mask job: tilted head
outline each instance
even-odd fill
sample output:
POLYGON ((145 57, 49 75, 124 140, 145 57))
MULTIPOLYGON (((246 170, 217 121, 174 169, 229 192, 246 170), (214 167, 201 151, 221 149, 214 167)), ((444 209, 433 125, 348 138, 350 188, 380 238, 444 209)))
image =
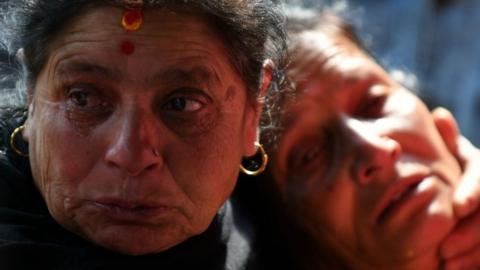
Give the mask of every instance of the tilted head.
MULTIPOLYGON (((290 49, 291 62, 286 75, 294 83, 297 96, 296 101, 286 104, 282 120, 284 130, 273 155, 272 174, 285 207, 296 224, 310 235, 317 245, 316 249, 332 256, 326 259, 334 263, 327 268, 334 269, 335 263, 356 269, 436 269, 438 265, 438 246, 455 224, 452 208, 452 194, 460 175, 460 166, 449 152, 433 121, 431 114, 422 101, 395 81, 366 53, 349 27, 338 18, 326 15, 314 17, 292 29, 290 49)), ((313 260, 325 258, 317 254, 313 260)))

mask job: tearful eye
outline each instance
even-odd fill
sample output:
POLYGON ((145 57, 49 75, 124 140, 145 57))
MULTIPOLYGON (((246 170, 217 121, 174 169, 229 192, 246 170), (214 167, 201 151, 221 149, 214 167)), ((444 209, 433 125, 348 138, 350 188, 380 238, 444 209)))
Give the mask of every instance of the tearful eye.
POLYGON ((98 94, 94 91, 95 90, 80 87, 76 87, 68 90, 68 99, 69 99, 71 103, 78 107, 86 108, 90 107, 91 108, 96 107, 102 105, 102 101, 98 94))
POLYGON ((176 133, 180 136, 187 136, 185 137, 195 136, 211 130, 214 124, 218 122, 217 105, 212 98, 208 95, 207 91, 197 87, 178 87, 166 96, 160 96, 158 100, 154 103, 157 113, 161 120, 168 128, 176 133))
POLYGON ((114 101, 108 97, 105 93, 100 90, 93 85, 85 84, 76 84, 65 89, 66 111, 66 118, 80 131, 86 133, 89 129, 105 120, 115 110, 114 101))
POLYGON ((88 105, 88 99, 89 97, 87 93, 83 92, 78 92, 71 95, 71 97, 72 101, 77 105, 83 107, 87 105, 88 105))
POLYGON ((169 100, 164 104, 163 109, 168 110, 179 111, 190 112, 194 112, 199 110, 203 107, 202 103, 194 99, 183 97, 174 97, 169 100))

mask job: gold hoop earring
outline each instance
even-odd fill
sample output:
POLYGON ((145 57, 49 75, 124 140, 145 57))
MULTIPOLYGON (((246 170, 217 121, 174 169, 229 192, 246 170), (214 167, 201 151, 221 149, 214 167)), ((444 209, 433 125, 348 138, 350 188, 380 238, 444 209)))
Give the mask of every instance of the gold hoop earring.
POLYGON ((24 157, 28 157, 28 153, 26 154, 21 151, 15 144, 15 140, 16 136, 20 133, 25 129, 25 125, 20 125, 22 126, 17 127, 12 133, 10 137, 10 146, 13 151, 20 156, 24 157))
MULTIPOLYGON (((268 162, 268 156, 264 149, 263 145, 257 142, 255 142, 255 146, 258 146, 257 153, 259 149, 260 151, 259 155, 260 153, 262 160, 262 161, 261 165, 255 170, 251 170, 247 169, 241 164, 240 165, 240 169, 243 173, 247 175, 254 176, 261 174, 266 169, 268 162)), ((258 164, 255 165, 258 166, 258 164)))

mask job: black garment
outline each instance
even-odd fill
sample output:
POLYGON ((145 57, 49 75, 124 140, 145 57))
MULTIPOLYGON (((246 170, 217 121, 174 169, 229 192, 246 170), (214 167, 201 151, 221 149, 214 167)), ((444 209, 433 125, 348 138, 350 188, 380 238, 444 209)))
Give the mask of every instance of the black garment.
POLYGON ((49 214, 46 206, 40 194, 34 186, 27 159, 17 155, 9 147, 10 135, 15 127, 19 126, 24 120, 24 114, 18 113, 13 113, 6 119, 0 118, 0 270, 16 269, 115 269, 173 269, 177 270, 188 269, 217 269, 221 270, 256 269, 256 263, 252 257, 251 243, 253 231, 249 226, 249 219, 240 212, 235 199, 230 200, 222 207, 212 223, 205 233, 191 238, 184 242, 164 252, 155 255, 135 256, 121 255, 96 246, 61 227, 49 214))

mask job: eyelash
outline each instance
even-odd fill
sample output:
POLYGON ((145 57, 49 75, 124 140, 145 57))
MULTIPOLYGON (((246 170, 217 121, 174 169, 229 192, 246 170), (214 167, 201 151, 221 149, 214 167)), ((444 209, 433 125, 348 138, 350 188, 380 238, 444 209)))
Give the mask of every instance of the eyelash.
POLYGON ((80 127, 94 125, 110 114, 112 110, 112 106, 96 87, 88 84, 78 84, 70 86, 65 89, 65 94, 67 102, 67 109, 66 107, 67 116, 74 124, 80 127))
POLYGON ((205 94, 205 91, 196 88, 188 87, 181 87, 176 89, 163 100, 161 104, 160 109, 168 113, 173 113, 186 116, 190 114, 196 114, 202 111, 211 101, 209 96, 205 94))
POLYGON ((162 107, 163 110, 180 111, 189 113, 193 113, 198 111, 202 109, 205 104, 197 99, 181 96, 176 96, 174 97, 168 99, 168 100, 162 107), (193 105, 193 109, 184 109, 189 107, 189 104, 191 108, 193 105))
POLYGON ((74 86, 67 88, 66 93, 68 101, 71 102, 74 106, 85 109, 86 108, 95 108, 95 107, 104 105, 106 104, 102 101, 102 97, 98 94, 98 92, 94 87, 86 85, 79 85, 75 86, 74 86), (79 104, 83 101, 79 101, 80 97, 88 99, 96 98, 97 99, 95 104, 79 104))

